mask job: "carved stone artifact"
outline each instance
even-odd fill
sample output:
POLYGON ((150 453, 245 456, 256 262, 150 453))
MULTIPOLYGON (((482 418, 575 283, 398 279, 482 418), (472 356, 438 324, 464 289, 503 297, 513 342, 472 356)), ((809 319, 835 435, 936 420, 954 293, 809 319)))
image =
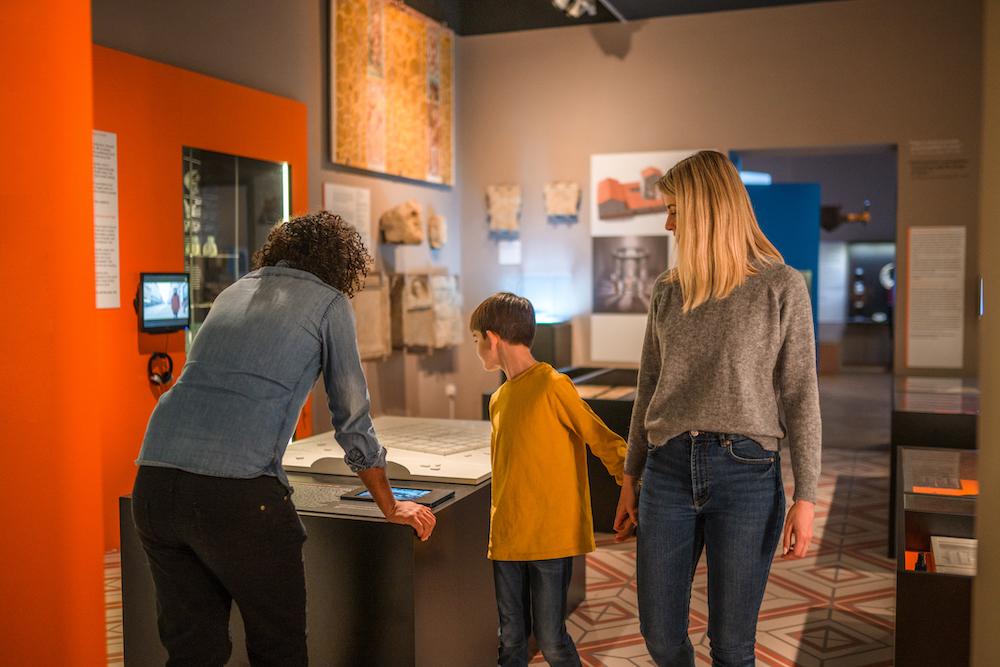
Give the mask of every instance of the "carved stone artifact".
POLYGON ((383 274, 369 274, 363 290, 355 294, 351 301, 357 320, 357 337, 360 356, 362 360, 382 359, 391 354, 392 347, 391 330, 389 279, 383 274))
POLYGON ((419 244, 423 242, 422 211, 420 204, 413 200, 409 200, 385 213, 380 217, 380 229, 383 243, 392 244, 419 244))
POLYGON ((418 347, 431 349, 451 347, 461 343, 465 335, 462 307, 462 300, 457 277, 441 274, 391 274, 391 339, 393 348, 418 347))
POLYGON ((458 281, 457 276, 435 275, 430 277, 430 281, 434 299, 434 347, 439 348, 455 346, 461 344, 465 333, 462 308, 462 297, 458 287, 458 281))
POLYGON ((501 232, 517 231, 519 227, 519 218, 521 203, 521 190, 519 185, 492 185, 487 187, 487 202, 490 226, 491 230, 501 232))
POLYGON ((546 213, 550 219, 574 221, 578 218, 581 191, 579 184, 574 182, 558 182, 544 185, 544 194, 546 213))
POLYGON ((427 223, 429 244, 431 248, 438 249, 442 248, 447 242, 447 222, 444 216, 435 214, 428 217, 427 223))

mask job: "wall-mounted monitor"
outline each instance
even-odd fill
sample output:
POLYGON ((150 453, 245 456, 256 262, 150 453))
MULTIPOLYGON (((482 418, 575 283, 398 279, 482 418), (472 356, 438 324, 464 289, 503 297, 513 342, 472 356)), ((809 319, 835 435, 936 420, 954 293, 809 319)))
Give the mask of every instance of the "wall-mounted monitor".
POLYGON ((168 333, 188 329, 191 322, 189 275, 185 273, 141 273, 135 304, 139 321, 139 331, 147 333, 168 333))

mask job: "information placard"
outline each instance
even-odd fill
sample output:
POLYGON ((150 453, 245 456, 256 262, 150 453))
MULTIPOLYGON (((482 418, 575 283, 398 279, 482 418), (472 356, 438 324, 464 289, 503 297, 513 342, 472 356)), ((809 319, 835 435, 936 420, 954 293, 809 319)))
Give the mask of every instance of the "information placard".
POLYGON ((96 308, 107 309, 120 308, 118 193, 117 170, 117 134, 93 130, 93 169, 96 308))
POLYGON ((909 229, 909 249, 906 365, 910 367, 931 368, 959 368, 963 367, 965 253, 966 249, 966 230, 964 226, 916 227, 909 229))

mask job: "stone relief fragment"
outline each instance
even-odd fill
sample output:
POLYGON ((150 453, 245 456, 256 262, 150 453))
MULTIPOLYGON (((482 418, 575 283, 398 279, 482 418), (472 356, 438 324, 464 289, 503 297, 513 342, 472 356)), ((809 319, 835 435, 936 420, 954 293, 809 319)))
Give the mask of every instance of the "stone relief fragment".
POLYGON ((415 347, 437 349, 455 346, 461 343, 465 334, 461 294, 458 288, 458 277, 443 274, 409 273, 391 275, 391 343, 394 348, 415 347))
POLYGON ((384 213, 380 218, 380 230, 383 244, 421 244, 424 238, 422 223, 422 208, 416 201, 409 200, 384 213))
POLYGON ((431 248, 438 249, 442 248, 447 242, 448 231, 447 228, 447 222, 444 216, 436 214, 428 216, 427 225, 427 229, 429 244, 431 248))
POLYGON ((434 301, 427 274, 393 274, 391 278, 391 329, 392 347, 399 349, 406 347, 434 347, 434 301))
POLYGON ((385 274, 375 273, 367 276, 364 289, 354 295, 350 302, 355 313, 357 325, 357 337, 360 356, 362 360, 383 359, 392 352, 389 279, 385 274))
POLYGON ((578 218, 581 195, 581 189, 579 184, 574 182, 555 182, 543 186, 546 213, 550 222, 576 222, 578 218))
POLYGON ((487 189, 487 201, 490 229, 495 232, 515 232, 519 230, 519 218, 521 203, 521 190, 519 185, 489 185, 487 189))
POLYGON ((442 348, 460 345, 465 334, 462 297, 458 287, 458 276, 444 275, 431 275, 430 281, 434 299, 434 347, 442 348))

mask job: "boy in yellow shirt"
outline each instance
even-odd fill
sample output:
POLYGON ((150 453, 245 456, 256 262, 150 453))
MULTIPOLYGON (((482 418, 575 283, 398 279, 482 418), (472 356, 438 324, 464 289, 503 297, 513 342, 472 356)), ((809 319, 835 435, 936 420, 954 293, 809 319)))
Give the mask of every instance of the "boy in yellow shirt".
MULTIPOLYGON (((571 380, 545 363, 536 361, 529 350, 535 335, 535 315, 530 301, 509 293, 500 293, 487 298, 474 312, 469 325, 485 370, 503 370, 508 380, 490 397, 492 485, 491 518, 488 558, 492 559, 500 625, 499 667, 523 667, 528 664, 527 631, 532 628, 545 660, 553 667, 580 667, 580 659, 564 622, 573 556, 595 550, 585 442, 621 485, 626 442, 609 429, 579 396, 571 380)), ((618 536, 622 540, 634 529, 629 520, 618 536)))

